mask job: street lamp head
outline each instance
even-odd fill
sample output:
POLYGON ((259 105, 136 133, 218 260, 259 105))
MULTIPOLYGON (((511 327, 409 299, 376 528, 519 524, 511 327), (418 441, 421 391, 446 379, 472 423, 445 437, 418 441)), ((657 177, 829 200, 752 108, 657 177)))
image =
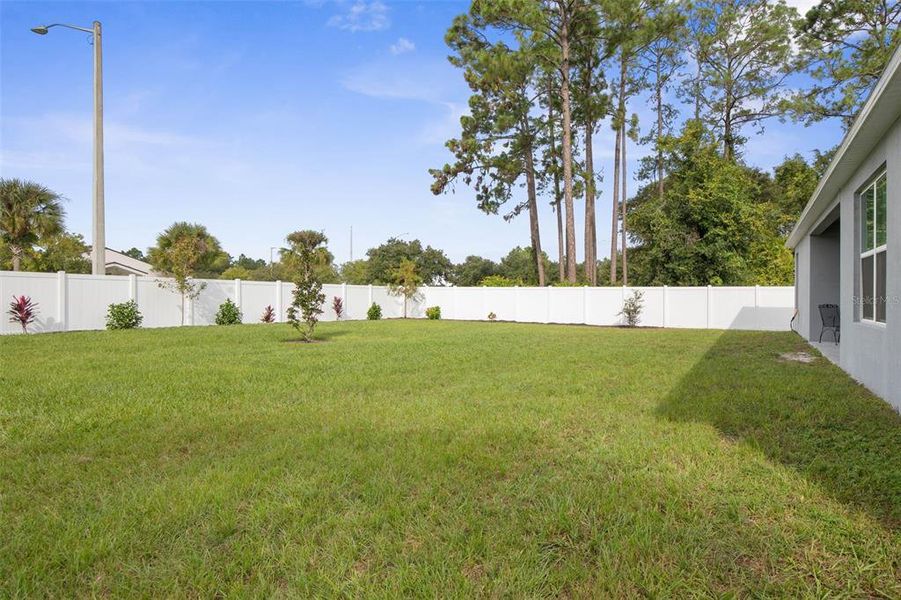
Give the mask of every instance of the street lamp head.
POLYGON ((48 32, 48 27, 46 26, 39 26, 32 28, 31 31, 39 35, 46 35, 48 32))

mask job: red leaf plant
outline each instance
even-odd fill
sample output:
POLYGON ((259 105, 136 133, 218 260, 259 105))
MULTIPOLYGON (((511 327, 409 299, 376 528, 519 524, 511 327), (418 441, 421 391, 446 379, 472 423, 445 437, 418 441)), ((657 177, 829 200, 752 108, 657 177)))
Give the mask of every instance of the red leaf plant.
POLYGON ((266 323, 273 323, 275 320, 275 310, 271 305, 267 305, 264 310, 261 317, 261 322, 266 323))
POLYGON ((10 316, 9 322, 13 323, 17 323, 21 326, 24 333, 28 332, 27 327, 36 320, 37 313, 37 308, 38 304, 32 301, 30 297, 23 295, 18 297, 14 295, 8 313, 10 316))

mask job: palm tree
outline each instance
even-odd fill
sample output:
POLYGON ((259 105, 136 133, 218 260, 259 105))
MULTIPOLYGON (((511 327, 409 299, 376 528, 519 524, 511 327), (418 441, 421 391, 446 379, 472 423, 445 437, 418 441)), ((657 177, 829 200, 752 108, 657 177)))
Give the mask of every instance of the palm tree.
POLYGON ((45 187, 34 182, 15 179, 0 179, 0 241, 9 247, 12 258, 12 271, 20 271, 23 252, 44 237, 57 234, 63 231, 64 213, 59 195, 45 187))

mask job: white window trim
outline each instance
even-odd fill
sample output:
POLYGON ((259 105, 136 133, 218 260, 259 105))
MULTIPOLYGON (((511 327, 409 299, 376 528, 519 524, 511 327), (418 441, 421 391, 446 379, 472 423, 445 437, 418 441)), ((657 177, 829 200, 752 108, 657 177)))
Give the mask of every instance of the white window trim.
MULTIPOLYGON (((884 328, 887 322, 876 320, 876 291, 878 267, 878 254, 886 252, 887 248, 888 231, 886 228, 886 242, 869 250, 859 252, 858 261, 860 273, 859 285, 861 300, 865 297, 863 282, 864 278, 863 263, 865 258, 873 257, 873 287, 871 291, 874 302, 871 318, 864 317, 863 304, 860 309, 860 321, 868 325, 873 325, 884 328)), ((878 210, 876 198, 876 187, 879 181, 885 178, 887 187, 887 170, 883 168, 871 180, 857 195, 858 206, 861 222, 865 222, 867 208, 864 204, 864 196, 868 190, 873 189, 873 243, 876 244, 878 227, 878 210)), ((862 227, 857 230, 861 238, 860 246, 863 246, 862 227)))

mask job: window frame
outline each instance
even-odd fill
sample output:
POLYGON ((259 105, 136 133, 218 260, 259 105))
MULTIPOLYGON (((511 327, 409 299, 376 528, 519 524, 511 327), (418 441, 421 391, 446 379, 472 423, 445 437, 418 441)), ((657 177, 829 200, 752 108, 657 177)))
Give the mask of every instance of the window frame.
MULTIPOLYGON (((860 226, 857 233, 859 237, 858 251, 858 282, 860 303, 859 318, 862 322, 873 325, 884 326, 886 322, 885 308, 883 306, 883 320, 878 320, 878 308, 879 300, 876 295, 879 288, 878 273, 879 255, 887 252, 888 230, 886 223, 885 236, 882 244, 878 246, 879 216, 877 192, 879 183, 885 180, 886 208, 883 217, 887 222, 888 214, 887 197, 888 193, 887 170, 883 165, 877 172, 861 189, 857 195, 860 226), (865 274, 864 263, 867 258, 872 258, 872 264, 869 270, 872 284, 868 291, 872 301, 872 312, 870 317, 865 316, 865 299, 868 295, 864 288, 865 274), (865 235, 868 212, 868 199, 872 197, 873 222, 871 230, 865 235), (866 237, 872 236, 873 248, 865 249, 866 237)), ((887 290, 887 272, 885 286, 887 290)), ((887 256, 883 256, 883 260, 887 260, 887 256)))

